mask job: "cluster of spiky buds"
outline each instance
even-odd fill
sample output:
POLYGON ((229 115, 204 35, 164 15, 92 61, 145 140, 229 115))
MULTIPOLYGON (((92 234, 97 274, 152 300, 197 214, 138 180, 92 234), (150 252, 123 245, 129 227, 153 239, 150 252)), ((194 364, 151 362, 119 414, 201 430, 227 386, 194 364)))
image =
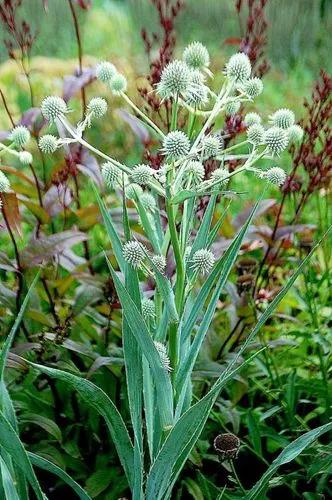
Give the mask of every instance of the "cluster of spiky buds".
POLYGON ((159 342, 155 341, 154 344, 157 350, 160 357, 161 362, 165 370, 168 372, 172 371, 172 370, 169 357, 168 358, 167 350, 165 345, 159 342))
POLYGON ((269 118, 272 125, 278 127, 282 129, 287 129, 293 125, 294 125, 295 121, 295 117, 294 112, 286 108, 281 108, 273 113, 269 118))
POLYGON ((267 179, 270 183, 280 186, 283 185, 286 180, 287 176, 285 171, 282 168, 278 167, 272 167, 263 173, 262 176, 267 179))
POLYGON ((180 95, 185 95, 189 89, 192 81, 192 75, 190 70, 188 66, 185 62, 178 60, 174 60, 167 65, 162 72, 160 81, 157 86, 157 91, 162 98, 167 99, 171 97, 176 97, 180 95))
POLYGON ((208 274, 211 270, 214 264, 215 260, 214 254, 210 250, 206 249, 200 249, 195 252, 192 257, 191 262, 191 266, 195 272, 203 275, 208 274))
POLYGON ((143 189, 142 188, 139 184, 133 183, 132 183, 127 186, 126 187, 126 197, 129 199, 135 200, 135 199, 140 197, 143 193, 143 189))
POLYGON ((263 91, 263 85, 262 80, 256 77, 249 79, 243 83, 241 89, 248 97, 252 99, 256 97, 262 93, 263 91))
POLYGON ((131 177, 133 182, 141 185, 145 185, 149 183, 152 178, 153 174, 153 170, 147 165, 143 164, 141 164, 134 167, 131 173, 131 177))
POLYGON ((157 255, 152 256, 152 261, 160 273, 164 274, 166 269, 166 260, 164 256, 160 254, 159 256, 159 254, 157 255))
POLYGON ((107 103, 105 99, 100 97, 93 97, 88 104, 87 109, 89 114, 94 118, 100 118, 106 114, 107 110, 107 103))
POLYGON ((143 318, 146 318, 151 319, 155 317, 155 305, 152 299, 144 298, 142 301, 142 314, 143 318))
POLYGON ((211 175, 211 181, 215 184, 217 184, 219 188, 223 188, 227 186, 229 173, 227 169, 222 167, 220 167, 213 171, 211 175))
POLYGON ((53 135, 49 134, 40 137, 38 144, 41 151, 46 154, 50 154, 55 152, 59 146, 59 141, 57 137, 53 135))
POLYGON ((10 183, 6 175, 0 170, 0 193, 4 192, 8 192, 10 189, 10 183))
POLYGON ((198 161, 194 160, 188 162, 185 168, 185 178, 188 179, 192 179, 190 180, 194 183, 192 184, 198 184, 202 182, 204 178, 205 174, 205 170, 203 164, 198 161))
POLYGON ((243 82, 249 78, 251 73, 251 64, 249 59, 247 55, 243 53, 238 53, 231 56, 231 57, 226 65, 225 72, 228 78, 236 82, 243 82))
POLYGON ((145 256, 142 244, 134 240, 130 240, 132 241, 129 241, 123 245, 123 256, 125 261, 129 264, 135 269, 139 268, 144 260, 145 256))
POLYGON ((207 159, 216 157, 216 156, 220 155, 224 147, 224 142, 222 137, 215 135, 211 135, 204 137, 204 138, 202 142, 202 151, 203 159, 207 159))
POLYGON ((121 173, 118 167, 109 162, 107 162, 102 164, 101 168, 101 172, 106 185, 108 188, 113 189, 118 185, 120 184, 121 180, 121 173))
POLYGON ((208 51, 206 47, 202 43, 195 41, 188 45, 185 49, 183 53, 183 58, 186 64, 191 68, 196 70, 199 69, 199 70, 204 69, 208 67, 210 63, 210 59, 208 51))
POLYGON ((189 153, 190 147, 190 143, 189 139, 185 133, 181 131, 176 130, 168 133, 164 139, 163 144, 163 151, 166 156, 169 160, 177 160, 184 157, 189 153))
POLYGON ((235 100, 228 102, 225 106, 225 111, 226 115, 233 116, 239 111, 241 105, 240 101, 233 101, 235 100))
POLYGON ((281 152, 285 150, 288 144, 288 137, 286 131, 282 128, 275 126, 268 129, 265 133, 264 141, 272 155, 280 155, 281 152))
POLYGON ((110 81, 110 86, 111 90, 114 95, 119 95, 127 90, 127 80, 124 75, 120 74, 121 73, 116 73, 112 78, 110 81))
POLYGON ((302 127, 297 124, 295 124, 293 125, 287 129, 287 133, 288 137, 290 143, 302 141, 304 133, 302 127))
POLYGON ((208 101, 209 96, 208 95, 208 87, 204 83, 204 78, 202 73, 198 70, 193 70, 191 73, 192 79, 192 83, 188 90, 186 94, 186 103, 195 108, 200 108, 204 106, 208 101))
POLYGON ((257 146, 263 143, 264 139, 265 132, 264 127, 260 124, 254 124, 250 126, 249 126, 247 130, 247 133, 248 141, 255 146, 257 146))
POLYGON ((244 118, 244 124, 248 127, 254 124, 260 124, 262 120, 260 116, 256 113, 254 112, 250 112, 246 114, 244 118))
POLYGON ((41 106, 41 111, 45 119, 51 122, 55 121, 55 120, 63 117, 67 112, 68 114, 68 109, 65 101, 61 97, 55 96, 48 96, 42 101, 41 106))
POLYGON ((9 139, 13 142, 16 147, 22 147, 28 143, 30 139, 30 133, 28 129, 24 126, 20 125, 14 128, 11 132, 9 136, 9 139))

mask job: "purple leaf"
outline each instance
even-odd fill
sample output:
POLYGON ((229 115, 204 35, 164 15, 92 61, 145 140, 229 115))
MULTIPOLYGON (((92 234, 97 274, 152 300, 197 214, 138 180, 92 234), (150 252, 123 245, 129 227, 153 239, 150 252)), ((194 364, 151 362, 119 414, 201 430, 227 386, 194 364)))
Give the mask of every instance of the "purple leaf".
MULTIPOLYGON (((236 229, 242 227, 248 218, 251 212, 254 205, 254 203, 252 203, 235 217, 233 224, 236 229)), ((276 204, 276 200, 274 199, 265 199, 267 200, 262 200, 259 204, 255 214, 255 218, 259 217, 265 213, 272 207, 276 204)))
POLYGON ((140 140, 143 144, 146 144, 150 142, 150 135, 148 130, 147 129, 139 119, 133 115, 129 113, 124 109, 119 109, 121 110, 117 110, 117 114, 129 125, 133 132, 140 140))
POLYGON ((82 75, 68 75, 64 77, 63 92, 63 99, 67 102, 77 93, 83 88, 95 80, 96 76, 95 75, 95 68, 87 68, 83 70, 82 75))
POLYGON ((103 189, 104 185, 103 179, 101 174, 99 165, 95 157, 90 154, 86 148, 83 148, 81 155, 81 162, 76 165, 79 170, 85 175, 92 179, 97 185, 99 189, 103 189))
POLYGON ((51 217, 56 215, 61 212, 71 204, 72 198, 72 193, 71 189, 67 186, 63 184, 56 185, 52 185, 46 193, 45 192, 43 203, 44 207, 47 212, 51 217))
POLYGON ((297 225, 291 225, 285 226, 278 228, 275 235, 275 239, 279 239, 284 238, 293 234, 300 233, 307 230, 312 230, 316 228, 316 225, 312 224, 299 224, 297 225))
POLYGON ((19 122, 19 124, 27 127, 30 131, 35 133, 39 133, 42 128, 46 123, 46 121, 42 116, 40 108, 34 107, 33 107, 24 112, 19 122))
POLYGON ((69 272, 70 272, 74 271, 77 267, 86 263, 85 259, 77 255, 70 249, 65 249, 59 256, 59 263, 63 268, 69 272))

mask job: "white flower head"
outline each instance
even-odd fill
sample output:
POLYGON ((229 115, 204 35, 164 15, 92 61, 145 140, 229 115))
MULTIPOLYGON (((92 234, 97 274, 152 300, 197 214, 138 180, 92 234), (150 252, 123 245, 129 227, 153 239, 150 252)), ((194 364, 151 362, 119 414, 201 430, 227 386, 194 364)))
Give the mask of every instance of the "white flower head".
POLYGON ((14 145, 18 147, 22 147, 27 143, 29 142, 30 138, 30 133, 28 129, 24 126, 20 125, 14 128, 11 132, 9 138, 14 144, 14 145))
POLYGON ((208 274, 211 270, 214 264, 215 260, 214 254, 210 250, 206 249, 200 249, 195 252, 192 257, 191 262, 191 266, 195 272, 204 275, 208 274))
POLYGON ((272 155, 278 155, 287 148, 288 142, 288 137, 286 131, 279 127, 275 126, 268 129, 265 133, 264 141, 272 155))
POLYGON ((55 135, 47 134, 40 137, 38 144, 41 151, 46 154, 51 154, 55 152, 58 148, 60 144, 58 139, 55 135))
POLYGON ((193 42, 186 47, 183 53, 183 58, 185 62, 190 68, 195 69, 203 69, 208 67, 210 63, 210 59, 208 51, 206 47, 202 43, 195 41, 197 42, 193 42))
POLYGON ((131 240, 124 244, 123 249, 123 256, 125 261, 129 264, 135 269, 138 269, 142 264, 145 257, 143 246, 142 244, 134 240, 131 240))
POLYGON ((181 131, 176 130, 168 133, 164 139, 163 144, 163 151, 167 158, 171 160, 176 160, 185 157, 189 153, 190 147, 190 143, 189 139, 185 133, 181 131))
POLYGON ((225 72, 227 76, 230 80, 234 80, 236 82, 243 82, 250 78, 251 70, 251 65, 249 57, 243 53, 238 53, 231 56, 231 57, 226 65, 225 72))
POLYGON ((44 117, 50 122, 52 122, 59 118, 63 118, 66 113, 68 113, 67 103, 61 97, 55 96, 48 96, 42 101, 41 106, 41 111, 44 117))
POLYGON ((192 74, 190 69, 186 63, 182 61, 178 60, 174 60, 167 65, 164 69, 161 75, 160 81, 157 86, 157 92, 163 99, 167 99, 171 97, 183 96, 187 93, 190 88, 192 81, 192 74))

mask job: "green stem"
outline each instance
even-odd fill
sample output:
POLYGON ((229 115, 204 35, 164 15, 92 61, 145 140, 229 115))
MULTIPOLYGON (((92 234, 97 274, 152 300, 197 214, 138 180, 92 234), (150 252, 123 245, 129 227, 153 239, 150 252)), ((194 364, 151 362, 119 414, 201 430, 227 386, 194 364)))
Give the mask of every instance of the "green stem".
POLYGON ((232 473, 237 483, 243 494, 246 494, 246 491, 243 486, 238 476, 234 465, 234 461, 231 459, 230 461, 229 459, 230 468, 231 466, 232 473))
POLYGON ((162 138, 160 139, 164 139, 165 135, 158 126, 139 109, 123 91, 121 95, 124 99, 141 118, 162 138))
POLYGON ((171 131, 173 131, 177 129, 177 125, 178 109, 178 96, 174 99, 172 107, 171 126, 171 131))

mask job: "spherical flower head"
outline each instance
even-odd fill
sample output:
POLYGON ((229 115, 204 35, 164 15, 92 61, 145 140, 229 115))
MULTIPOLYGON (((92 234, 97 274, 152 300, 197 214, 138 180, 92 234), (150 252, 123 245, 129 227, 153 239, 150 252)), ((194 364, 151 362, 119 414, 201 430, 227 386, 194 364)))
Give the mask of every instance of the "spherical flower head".
POLYGON ((57 149, 59 145, 59 142, 57 137, 53 135, 49 134, 40 137, 38 144, 41 151, 46 154, 50 154, 54 153, 57 149))
POLYGON ((147 298, 144 298, 142 301, 142 314, 143 318, 147 318, 150 319, 155 317, 155 306, 154 301, 147 298))
POLYGON ((19 153, 19 159, 22 164, 27 165, 31 164, 33 160, 33 158, 30 152, 24 151, 23 151, 19 153))
POLYGON ((227 169, 220 167, 222 168, 218 168, 212 172, 211 179, 211 181, 215 184, 220 188, 222 188, 226 187, 229 181, 228 177, 229 173, 227 169))
POLYGON ((189 105, 196 108, 200 108, 204 106, 208 102, 209 98, 208 89, 204 82, 204 78, 202 73, 198 70, 194 70, 191 72, 192 78, 192 82, 185 96, 186 102, 189 105))
POLYGON ((153 175, 153 171, 149 166, 144 164, 141 164, 134 167, 131 173, 131 178, 133 182, 141 185, 145 185, 149 183, 151 180, 153 175))
POLYGON ((265 132, 264 127, 260 124, 254 124, 250 126, 249 126, 247 130, 247 133, 248 141, 255 146, 257 146, 263 143, 264 141, 265 132))
POLYGON ((155 341, 154 340, 154 344, 157 350, 161 360, 161 362, 165 370, 166 371, 168 372, 172 371, 171 365, 170 364, 170 360, 168 356, 166 346, 159 342, 155 341))
POLYGON ((152 257, 152 261, 153 263, 161 274, 165 274, 166 264, 166 260, 164 256, 162 255, 155 255, 152 257))
POLYGON ((162 98, 166 99, 177 96, 186 94, 190 87, 192 80, 192 75, 190 69, 187 64, 179 60, 175 60, 169 63, 164 69, 161 75, 160 81, 157 86, 157 91, 162 98))
POLYGON ((4 173, 0 170, 0 193, 8 192, 10 189, 10 183, 8 179, 4 173))
POLYGON ((123 74, 117 73, 111 78, 110 82, 110 86, 111 90, 114 95, 120 95, 121 93, 126 91, 127 87, 127 80, 123 74))
POLYGON ((101 169, 102 176, 107 187, 111 188, 109 189, 114 189, 121 181, 121 173, 118 167, 109 162, 107 162, 102 164, 101 169))
POLYGON ((301 142, 303 138, 304 132, 302 128, 302 127, 297 124, 295 124, 288 128, 287 131, 288 138, 290 143, 299 142, 301 142))
POLYGON ((24 126, 19 125, 14 128, 11 132, 9 138, 14 144, 17 147, 23 147, 30 139, 30 133, 28 129, 24 126))
POLYGON ((164 139, 163 144, 163 150, 168 159, 172 160, 176 160, 185 157, 189 153, 190 147, 190 143, 189 139, 185 133, 181 131, 173 131, 168 133, 164 139))
POLYGON ((295 117, 294 112, 286 108, 281 108, 272 114, 269 118, 270 118, 270 122, 275 126, 283 129, 287 129, 293 125, 295 121, 295 117))
POLYGON ((203 160, 208 159, 220 155, 221 153, 224 148, 224 142, 222 137, 214 135, 205 136, 202 142, 202 148, 203 160))
POLYGON ((143 190, 141 186, 135 183, 133 183, 126 186, 126 197, 129 199, 135 200, 137 196, 138 199, 143 193, 143 190))
POLYGON ((45 119, 51 122, 55 121, 55 120, 63 117, 68 111, 67 106, 65 102, 61 97, 55 96, 48 96, 42 101, 41 106, 41 111, 45 119))
POLYGON ((251 70, 251 65, 249 57, 243 53, 237 53, 231 57, 226 65, 225 71, 227 76, 230 80, 234 80, 236 82, 242 82, 250 78, 251 70))
POLYGON ((90 114, 93 118, 100 118, 106 114, 107 110, 107 104, 106 100, 100 97, 94 97, 96 98, 92 98, 88 104, 87 109, 90 114))
POLYGON ((192 183, 194 184, 198 184, 202 182, 205 176, 205 170, 203 165, 201 162, 193 160, 194 161, 189 161, 186 166, 185 169, 184 173, 185 179, 191 179, 192 183))
POLYGON ((206 47, 201 43, 196 41, 188 45, 185 49, 183 53, 183 58, 185 62, 190 68, 195 69, 203 69, 208 67, 210 63, 210 59, 208 51, 206 47))
POLYGON ((231 101, 225 105, 225 111, 226 115, 233 116, 239 111, 241 105, 239 101, 231 101))
POLYGON ((256 113, 254 112, 250 112, 246 114, 244 118, 244 124, 248 127, 254 124, 260 124, 262 120, 260 116, 256 113))
POLYGON ((117 71, 115 67, 112 63, 105 61, 103 61, 98 64, 96 68, 96 75, 97 79, 98 79, 104 83, 108 82, 116 75, 117 71))
POLYGON ((285 150, 288 144, 288 137, 286 132, 284 129, 275 126, 268 129, 265 133, 264 141, 272 155, 280 155, 281 152, 285 150))
POLYGON ((145 257, 143 246, 142 244, 134 240, 132 240, 124 244, 123 249, 123 256, 125 261, 135 269, 138 269, 141 265, 145 257))
POLYGON ((191 266, 195 272, 204 275, 208 274, 211 270, 214 264, 215 260, 214 254, 210 250, 206 249, 200 249, 193 254, 191 261, 191 266))
POLYGON ((264 178, 266 178, 269 182, 278 186, 279 186, 283 185, 286 180, 287 176, 285 171, 281 168, 279 167, 273 167, 268 170, 264 172, 264 178))
POLYGON ((243 83, 242 88, 241 88, 246 95, 250 98, 252 99, 256 97, 262 93, 263 91, 263 83, 261 79, 256 77, 249 79, 243 83))
POLYGON ((156 209, 156 202, 154 197, 151 193, 147 192, 144 192, 140 197, 140 201, 144 209, 150 212, 154 212, 156 209))

